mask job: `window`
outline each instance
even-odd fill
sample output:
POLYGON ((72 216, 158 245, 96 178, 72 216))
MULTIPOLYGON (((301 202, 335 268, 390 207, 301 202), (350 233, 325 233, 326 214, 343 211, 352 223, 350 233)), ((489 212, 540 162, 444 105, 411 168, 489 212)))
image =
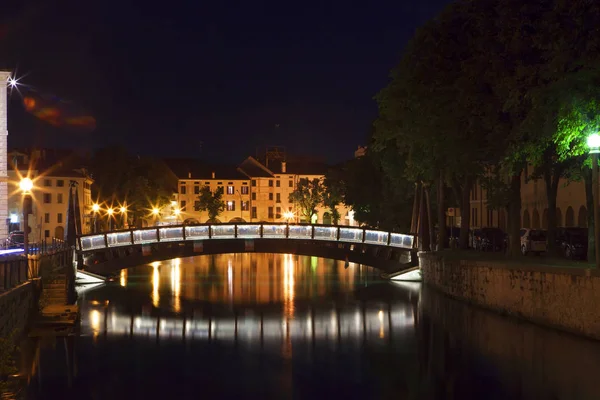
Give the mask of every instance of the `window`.
POLYGON ((57 180, 56 185, 58 187, 64 187, 64 180, 57 180))
POLYGON ((196 185, 194 187, 194 194, 200 194, 200 186, 196 185))
POLYGON ((45 230, 44 232, 44 236, 45 238, 49 238, 50 236, 50 232, 49 230, 45 230))
POLYGON ((289 187, 293 187, 293 180, 290 180, 289 183, 289 187))
POLYGON ((251 218, 257 218, 257 209, 256 207, 252 207, 251 216, 251 218))
POLYGON ((276 187, 280 187, 280 180, 277 180, 276 183, 276 187))
POLYGON ((273 187, 273 180, 269 180, 268 182, 268 186, 271 187, 273 187))
POLYGON ((258 186, 256 184, 256 180, 252 180, 251 183, 252 186, 254 187, 258 186))
POLYGON ((269 193, 269 200, 272 201, 273 199, 273 193, 269 193))
POLYGON ((231 195, 235 194, 235 190, 234 186, 227 186, 227 194, 231 195))
POLYGON ((281 218, 281 207, 276 207, 276 218, 279 218, 277 219, 281 218))
POLYGON ((180 203, 180 209, 183 210, 185 209, 187 202, 184 200, 183 199, 180 203))
POLYGON ((249 209, 249 202, 247 201, 242 201, 241 203, 241 207, 242 211, 248 211, 249 209))
POLYGON ((57 223, 61 224, 62 222, 63 224, 63 215, 62 213, 58 213, 57 216, 57 223))
POLYGON ((224 193, 224 187, 222 186, 217 186, 217 190, 219 190, 222 192, 220 193, 224 193))
POLYGON ((63 202, 63 195, 62 193, 58 193, 57 196, 57 202, 58 204, 62 204, 63 202))
POLYGON ((198 201, 195 201, 194 206, 194 210, 196 211, 200 211, 200 201, 196 200, 198 201))
POLYGON ((49 193, 44 193, 43 196, 43 203, 48 204, 52 203, 51 202, 51 194, 49 193))
POLYGON ((249 193, 249 187, 247 186, 242 186, 241 189, 241 194, 246 195, 249 193))
POLYGON ((180 190, 180 192, 178 193, 182 194, 186 194, 186 187, 185 185, 181 185, 180 190))
POLYGON ((205 182, 205 185, 208 186, 210 185, 210 182, 205 182))
POLYGON ((256 194, 254 191, 252 194, 252 200, 256 200, 257 196, 256 198, 256 194))
POLYGON ((44 222, 46 223, 50 223, 50 215, 49 213, 45 213, 44 216, 44 222))
POLYGON ((52 185, 52 181, 49 179, 44 179, 44 186, 47 187, 51 187, 52 185))
POLYGON ((217 185, 223 185, 223 182, 217 182, 217 185))
POLYGON ((277 203, 281 203, 281 195, 280 193, 276 193, 276 201, 277 203))
POLYGON ((227 211, 235 211, 235 201, 227 201, 226 205, 227 211))
POLYGON ((268 207, 268 218, 271 219, 274 217, 273 208, 274 207, 268 207))

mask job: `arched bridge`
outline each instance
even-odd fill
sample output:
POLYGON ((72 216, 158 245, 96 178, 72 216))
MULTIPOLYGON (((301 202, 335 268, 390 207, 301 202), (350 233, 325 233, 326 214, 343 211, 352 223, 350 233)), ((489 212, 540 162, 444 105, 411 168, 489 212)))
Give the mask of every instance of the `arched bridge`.
POLYGON ((416 258, 413 253, 414 236, 410 235, 355 227, 299 224, 255 223, 174 225, 158 227, 139 228, 102 233, 82 235, 77 238, 77 250, 86 270, 105 275, 126 267, 172 258, 206 254, 253 252, 302 254, 350 261, 380 268, 387 272, 395 272, 414 266, 416 258))

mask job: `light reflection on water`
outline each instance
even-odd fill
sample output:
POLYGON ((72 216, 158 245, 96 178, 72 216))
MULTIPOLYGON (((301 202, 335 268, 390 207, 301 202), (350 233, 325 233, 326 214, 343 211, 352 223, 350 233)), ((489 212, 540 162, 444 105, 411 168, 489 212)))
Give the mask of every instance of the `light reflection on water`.
POLYGON ((507 399, 547 398, 566 399, 598 399, 597 377, 600 372, 600 344, 506 318, 449 299, 416 283, 389 283, 380 280, 377 270, 352 264, 346 270, 343 263, 309 256, 249 254, 221 255, 170 260, 129 269, 118 282, 87 293, 80 299, 82 320, 73 363, 66 364, 62 359, 68 346, 59 341, 36 352, 42 372, 32 379, 35 395, 30 398, 190 398, 324 398, 507 399), (65 365, 75 365, 71 390, 65 377, 65 365))

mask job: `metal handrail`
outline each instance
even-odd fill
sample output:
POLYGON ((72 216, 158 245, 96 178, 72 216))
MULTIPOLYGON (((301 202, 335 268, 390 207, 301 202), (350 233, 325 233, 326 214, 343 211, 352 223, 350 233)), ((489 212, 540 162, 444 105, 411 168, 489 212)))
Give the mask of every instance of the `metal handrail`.
POLYGON ((307 224, 264 223, 235 223, 231 224, 186 224, 157 227, 138 228, 108 232, 82 235, 77 238, 77 250, 83 252, 109 248, 165 242, 179 242, 224 239, 282 239, 317 240, 346 243, 363 243, 407 249, 412 249, 414 245, 414 236, 398 233, 346 226, 307 224))

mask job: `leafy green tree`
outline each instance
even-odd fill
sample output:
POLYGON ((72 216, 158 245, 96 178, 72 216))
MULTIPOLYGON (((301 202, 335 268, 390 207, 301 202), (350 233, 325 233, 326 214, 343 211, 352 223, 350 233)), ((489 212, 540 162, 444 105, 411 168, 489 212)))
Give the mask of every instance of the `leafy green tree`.
POLYGON ((341 216, 337 208, 339 204, 341 204, 343 200, 343 191, 344 181, 338 169, 334 169, 329 171, 324 180, 323 201, 324 206, 330 210, 332 221, 334 225, 338 225, 341 216))
POLYGON ((325 188, 323 182, 317 178, 310 180, 307 178, 301 178, 298 182, 296 189, 289 194, 289 201, 295 204, 299 207, 303 220, 312 223, 312 217, 316 214, 317 210, 316 209, 319 204, 323 203, 325 188))
POLYGON ((214 192, 211 192, 210 187, 204 186, 200 189, 200 193, 198 197, 199 202, 198 211, 207 211, 208 213, 209 220, 214 220, 224 211, 225 207, 225 203, 222 199, 224 192, 222 187, 218 187, 214 192))

